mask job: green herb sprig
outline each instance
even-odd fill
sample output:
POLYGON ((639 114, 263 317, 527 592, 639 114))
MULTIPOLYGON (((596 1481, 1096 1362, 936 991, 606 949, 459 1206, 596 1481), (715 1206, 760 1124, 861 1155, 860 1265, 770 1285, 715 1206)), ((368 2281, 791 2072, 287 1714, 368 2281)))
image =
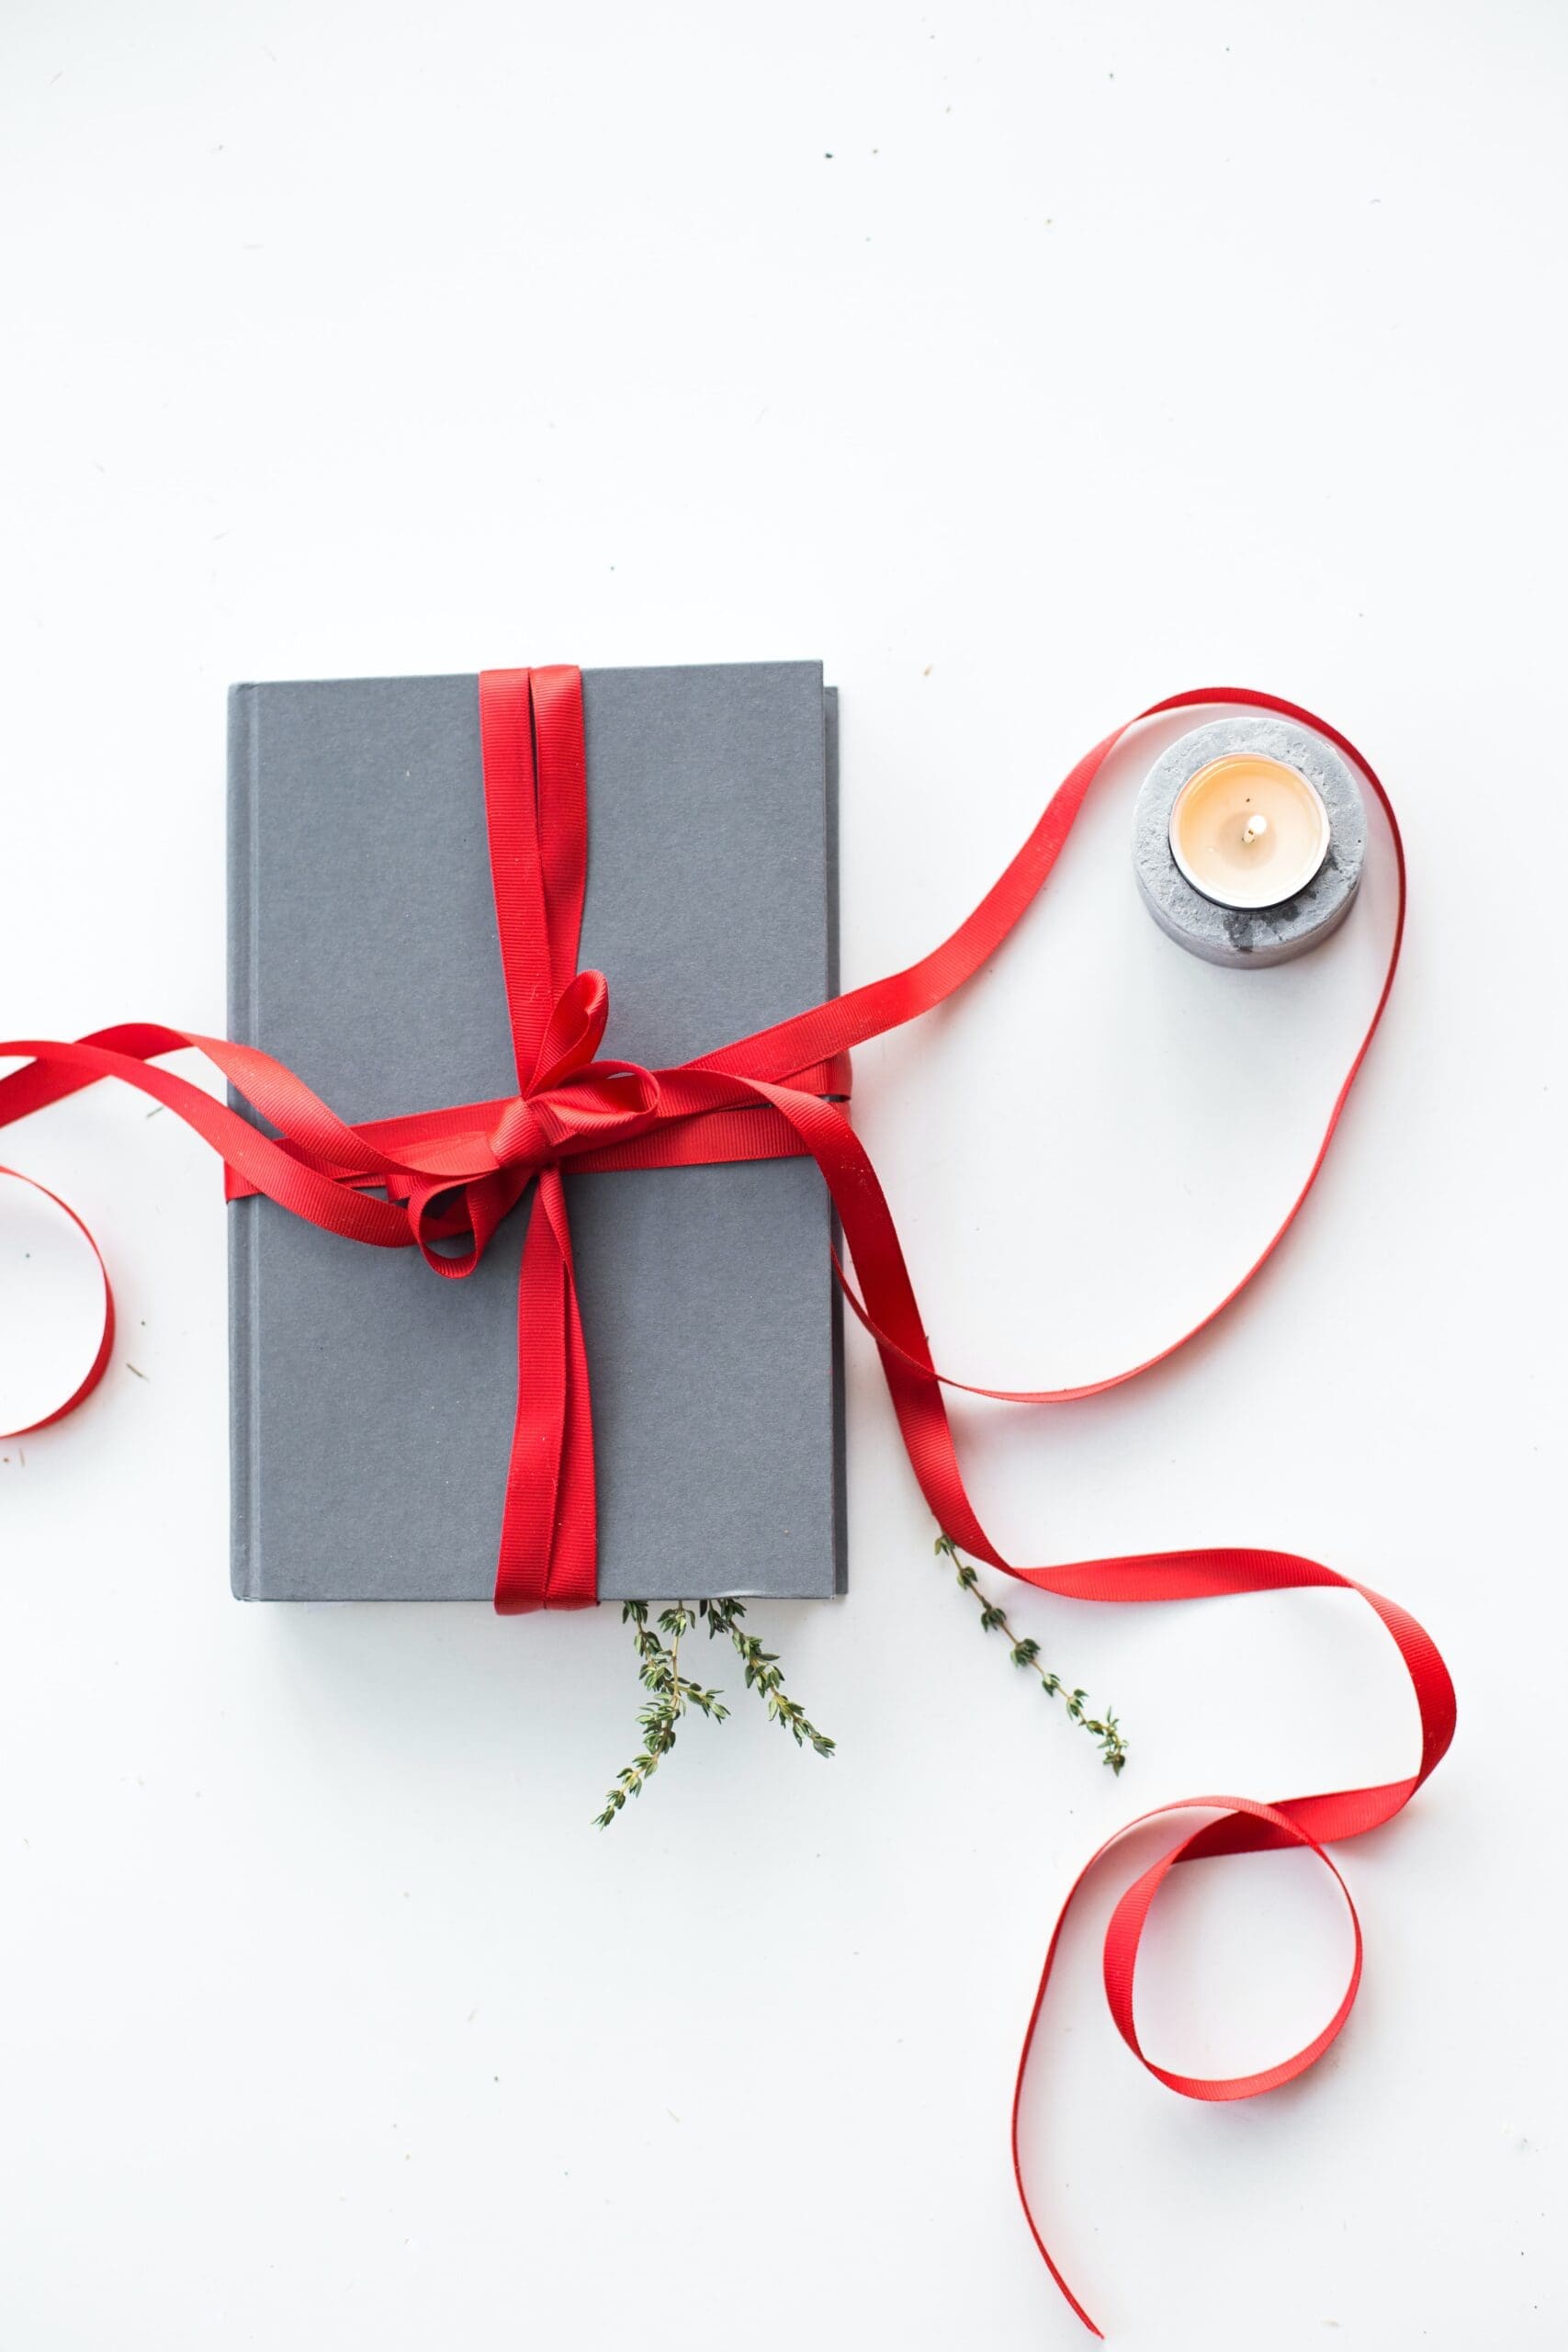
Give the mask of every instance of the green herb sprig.
POLYGON ((634 1626, 634 1643, 639 1661, 639 1679, 650 1696, 637 1715, 643 1744, 630 1764, 619 1772, 595 1823, 607 1827, 630 1796, 637 1796, 676 1742, 678 1722, 690 1707, 712 1720, 723 1721, 728 1712, 716 1690, 706 1689, 680 1673, 680 1642, 696 1622, 683 1602, 666 1609, 659 1616, 657 1631, 648 1625, 649 1604, 641 1601, 624 1602, 621 1618, 634 1626), (659 1636, 668 1636, 668 1648, 659 1636))
POLYGON ((1103 1763, 1118 1777, 1128 1760, 1128 1748, 1115 1716, 1108 1708, 1103 1718, 1089 1714, 1088 1694, 1081 1689, 1068 1689, 1060 1676, 1042 1663, 1038 1641, 1016 1635, 1002 1607, 983 1591, 975 1565, 962 1558, 953 1539, 944 1533, 937 1537, 935 1554, 953 1561, 960 1588, 974 1595, 980 1607, 982 1630, 1002 1632, 1008 1643, 1014 1666, 1034 1672, 1048 1698, 1062 1698, 1070 1719, 1099 1742, 1103 1763))
POLYGON ((830 1757, 835 1751, 835 1742, 813 1726, 797 1702, 786 1695, 776 1653, 764 1650, 759 1638, 744 1631, 739 1622, 746 1613, 739 1600, 723 1599, 700 1601, 698 1609, 706 1622, 709 1637, 728 1636, 741 1660, 746 1688, 755 1690, 764 1702, 769 1718, 779 1723, 794 1738, 798 1747, 809 1744, 819 1757, 830 1757))
POLYGON ((608 1828, 630 1797, 637 1796, 676 1742, 678 1722, 692 1708, 716 1723, 729 1714, 719 1690, 703 1686, 680 1673, 680 1641, 700 1623, 705 1623, 709 1638, 728 1637, 741 1660, 745 1684, 763 1701, 769 1718, 781 1724, 800 1747, 808 1745, 821 1757, 832 1756, 836 1743, 813 1725, 797 1702, 786 1693, 777 1654, 766 1651, 759 1638, 742 1628, 743 1604, 728 1599, 676 1603, 660 1611, 656 1628, 649 1626, 648 1602, 624 1602, 621 1619, 633 1626, 640 1681, 650 1695, 637 1716, 643 1743, 631 1763, 618 1773, 594 1825, 608 1828))

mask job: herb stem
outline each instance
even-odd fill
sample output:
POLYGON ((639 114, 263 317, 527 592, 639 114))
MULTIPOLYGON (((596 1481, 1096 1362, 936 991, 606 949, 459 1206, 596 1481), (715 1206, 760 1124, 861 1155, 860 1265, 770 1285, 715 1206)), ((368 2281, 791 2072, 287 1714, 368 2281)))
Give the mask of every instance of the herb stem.
POLYGON ((1006 1637, 1013 1665, 1035 1673, 1048 1698, 1062 1697, 1068 1717, 1099 1743, 1103 1763, 1118 1777, 1126 1763, 1129 1750, 1114 1714, 1108 1707, 1102 1718, 1089 1714, 1088 1693, 1079 1688, 1069 1689, 1062 1678, 1042 1662, 1039 1643, 1032 1637, 1018 1637, 1001 1606, 982 1589, 975 1565, 962 1558, 953 1539, 942 1532, 933 1546, 937 1555, 953 1561, 959 1587, 974 1595, 980 1607, 983 1631, 1000 1630, 1006 1637))
POLYGON ((746 1686, 756 1690, 771 1718, 782 1724, 799 1746, 810 1745, 818 1755, 831 1756, 835 1743, 813 1725, 797 1702, 786 1693, 777 1655, 764 1650, 759 1638, 746 1632, 739 1623, 745 1608, 736 1600, 673 1603, 660 1612, 656 1627, 649 1626, 648 1602, 624 1602, 622 1621, 632 1625, 641 1683, 649 1695, 637 1718, 643 1740, 637 1755, 615 1777, 595 1825, 609 1827, 630 1797, 637 1796, 675 1743, 679 1720, 692 1707, 716 1723, 729 1714, 719 1690, 706 1688, 680 1673, 681 1643, 701 1620, 706 1623, 709 1637, 728 1637, 741 1660, 746 1686))
POLYGON ((828 1757, 835 1753, 835 1741, 817 1730, 797 1702, 786 1694, 776 1654, 764 1651, 759 1638, 745 1632, 739 1622, 745 1614, 743 1603, 732 1598, 700 1601, 697 1609, 707 1623, 710 1639, 723 1634, 730 1640, 741 1661, 747 1689, 754 1689, 764 1702, 769 1718, 779 1722, 794 1737, 797 1746, 810 1745, 818 1756, 828 1757))

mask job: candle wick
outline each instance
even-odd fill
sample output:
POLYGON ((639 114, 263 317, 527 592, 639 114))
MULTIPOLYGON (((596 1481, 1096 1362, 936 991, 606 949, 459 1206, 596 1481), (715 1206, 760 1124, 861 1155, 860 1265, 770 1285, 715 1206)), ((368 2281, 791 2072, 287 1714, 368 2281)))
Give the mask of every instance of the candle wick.
POLYGON ((1260 812, 1256 812, 1249 818, 1244 829, 1242 838, 1244 845, 1250 846, 1264 836, 1269 831, 1268 818, 1260 812))

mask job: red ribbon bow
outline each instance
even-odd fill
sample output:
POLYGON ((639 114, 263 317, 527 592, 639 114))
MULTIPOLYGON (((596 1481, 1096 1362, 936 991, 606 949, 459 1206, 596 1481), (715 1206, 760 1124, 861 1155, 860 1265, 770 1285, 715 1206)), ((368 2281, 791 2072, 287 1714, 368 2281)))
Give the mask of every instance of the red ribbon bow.
MULTIPOLYGON (((495 1605, 504 1611, 593 1600, 595 1530, 589 1386, 561 1170, 699 1164, 809 1153, 829 1186, 861 1288, 844 1292, 877 1346, 910 1464, 939 1525, 973 1556, 1042 1589, 1077 1599, 1134 1603, 1317 1587, 1359 1594, 1391 1634, 1415 1692, 1422 1727, 1418 1768, 1396 1782, 1264 1803, 1233 1795, 1193 1799, 1156 1813, 1207 1809, 1218 1816, 1184 1835, 1122 1895, 1105 1935, 1105 1987, 1118 2031, 1149 2071, 1186 2097, 1212 2102, 1252 2096, 1294 2079, 1328 2048, 1351 2010, 1362 1962, 1359 1922, 1351 1981, 1333 2018, 1305 2048, 1262 2073, 1216 2082, 1155 2066, 1139 2047, 1132 1997, 1137 1951, 1150 1905, 1168 1870, 1188 1860, 1293 1845, 1310 1848, 1345 1886, 1323 1847, 1377 1826, 1401 1810, 1446 1753, 1456 1723, 1453 1687, 1431 1637, 1398 1606, 1320 1564, 1279 1551, 1218 1548, 1036 1567, 1014 1566, 991 1544, 964 1487, 942 1389, 1047 1405, 1104 1392, 1164 1361, 1221 1315, 1272 1255, 1309 1194, 1387 1002, 1398 963, 1406 901, 1403 847, 1388 795, 1349 740, 1303 708, 1266 695, 1220 687, 1175 695, 1139 718, 1216 703, 1263 709, 1315 728, 1360 765, 1388 820, 1398 870, 1398 911, 1382 987, 1303 1185, 1258 1261, 1195 1329, 1125 1373, 1067 1390, 1012 1391, 970 1386, 936 1371, 886 1196, 842 1107, 851 1047, 930 1010, 959 989, 999 946, 1049 876, 1093 780, 1129 727, 1118 728, 1073 768, 1006 872, 960 928, 919 963, 671 1070, 598 1060, 609 1007, 604 976, 576 969, 588 850, 580 673, 558 668, 484 673, 479 687, 491 874, 519 1089, 515 1097, 349 1127, 286 1069, 255 1049, 141 1023, 106 1030, 76 1042, 11 1041, 0 1052, 29 1065, 0 1080, 0 1127, 105 1077, 119 1077, 176 1112, 224 1158, 230 1195, 259 1192, 318 1226, 374 1247, 418 1247, 438 1274, 461 1279, 531 1183, 537 1189, 521 1262, 517 1412, 502 1513, 495 1605), (153 1059, 187 1046, 199 1048, 276 1134, 272 1136, 153 1059)), ((1030 2206, 1019 2154, 1020 2108, 1034 2034, 1067 1912, 1100 1849, 1069 1892, 1051 1939, 1019 2063, 1013 2109, 1013 2159, 1022 2207, 1041 2253, 1077 2316, 1095 2328, 1047 2251, 1030 2206)), ((105 1273, 103 1335, 93 1363, 71 1396, 31 1427, 61 1419, 96 1386, 113 1348, 113 1301, 105 1273)))

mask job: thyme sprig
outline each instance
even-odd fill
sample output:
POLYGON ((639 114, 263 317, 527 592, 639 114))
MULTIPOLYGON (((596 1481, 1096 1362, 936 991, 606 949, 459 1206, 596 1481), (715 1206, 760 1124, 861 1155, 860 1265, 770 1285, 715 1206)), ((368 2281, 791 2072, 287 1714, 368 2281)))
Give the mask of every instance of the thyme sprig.
POLYGON ((639 1601, 624 1602, 621 1620, 634 1626, 634 1643, 639 1661, 639 1680, 650 1695, 637 1715, 643 1744, 630 1764, 620 1770, 595 1824, 606 1828, 631 1796, 637 1797, 675 1744, 680 1718, 692 1707, 711 1720, 723 1721, 728 1713, 718 1690, 704 1687, 680 1673, 680 1643, 696 1621, 683 1602, 661 1611, 656 1631, 649 1625, 649 1604, 639 1601), (668 1636, 668 1648, 659 1636, 668 1636))
POLYGON ((637 1755, 616 1776, 594 1825, 607 1828, 631 1797, 637 1797, 675 1744, 680 1718, 693 1708, 713 1722, 723 1722, 729 1713, 719 1689, 705 1687, 680 1673, 681 1639, 705 1621, 709 1638, 728 1637, 741 1660, 746 1686, 758 1693, 771 1720, 778 1721, 801 1747, 809 1744, 819 1756, 831 1756, 835 1742, 817 1730, 797 1702, 786 1693, 777 1654, 770 1652, 739 1623, 745 1613, 741 1602, 728 1599, 676 1603, 660 1611, 655 1627, 649 1625, 648 1602, 623 1602, 622 1621, 632 1625, 640 1680, 649 1695, 637 1718, 643 1742, 637 1755))
POLYGON ((746 1688, 755 1690, 764 1702, 769 1718, 778 1722, 792 1735, 798 1747, 809 1744, 818 1755, 829 1758, 835 1751, 835 1741, 816 1729, 796 1702, 786 1694, 776 1653, 766 1652, 758 1637, 744 1631, 739 1621, 745 1615, 743 1604, 733 1599, 703 1600, 697 1606, 706 1623, 709 1637, 728 1636, 741 1660, 746 1688))
POLYGON ((936 1555, 953 1561, 960 1588, 974 1595, 980 1607, 983 1631, 999 1630, 1006 1637, 1013 1665, 1034 1672, 1048 1698, 1063 1698, 1068 1717, 1099 1743, 1103 1763, 1118 1777, 1127 1761, 1128 1748, 1114 1713, 1108 1708, 1103 1719, 1089 1714, 1088 1693, 1080 1689, 1068 1689, 1060 1677, 1042 1662, 1039 1643, 1032 1637, 1016 1635, 1002 1607, 987 1596, 980 1585, 975 1565, 962 1558, 953 1539, 945 1534, 939 1535, 934 1547, 936 1555))
MULTIPOLYGON (((824 1758, 835 1753, 835 1741, 818 1730, 786 1689, 779 1657, 744 1626, 745 1605, 733 1598, 671 1603, 650 1625, 649 1602, 623 1602, 622 1620, 632 1626, 640 1682, 649 1695, 637 1716, 642 1744, 631 1762, 618 1772, 594 1823, 606 1828, 646 1784, 675 1745, 680 1720, 691 1710, 721 1724, 730 1713, 719 1688, 708 1688, 681 1671, 681 1641, 703 1624, 710 1639, 728 1639, 740 1661, 745 1687, 758 1694, 770 1720, 779 1723, 800 1747, 809 1746, 824 1758)), ((1128 1749, 1116 1717, 1108 1708, 1102 1718, 1090 1713, 1088 1692, 1069 1686, 1042 1661, 1038 1641, 1016 1634, 1001 1606, 982 1590, 975 1566, 962 1557, 953 1540, 942 1533, 936 1541, 935 1553, 952 1561, 960 1588, 974 1595, 981 1612, 982 1630, 1003 1633, 1013 1665, 1034 1673, 1048 1698, 1061 1698, 1068 1717, 1098 1743, 1103 1763, 1117 1776, 1127 1762, 1128 1749)))

